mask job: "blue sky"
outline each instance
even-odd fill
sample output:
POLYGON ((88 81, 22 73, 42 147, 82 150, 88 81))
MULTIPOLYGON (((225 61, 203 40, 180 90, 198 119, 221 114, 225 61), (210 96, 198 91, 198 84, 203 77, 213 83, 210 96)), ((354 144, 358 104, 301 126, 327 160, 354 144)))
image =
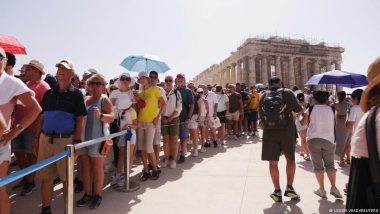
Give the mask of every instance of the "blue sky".
POLYGON ((80 76, 89 68, 95 68, 110 78, 116 76, 125 71, 119 64, 127 55, 148 53, 160 56, 172 68, 167 74, 184 73, 191 78, 212 64, 221 62, 248 37, 264 35, 273 35, 311 39, 339 45, 347 49, 343 55, 342 70, 366 74, 367 67, 380 53, 379 1, 373 0, 350 1, 331 0, 267 0, 263 1, 249 0, 112 0, 103 1, 97 0, 35 0, 31 1, 5 0, 0 3, 2 10, 3 27, 0 34, 15 35, 27 48, 28 56, 17 56, 17 69, 32 59, 37 59, 44 63, 48 73, 56 74, 55 63, 62 59, 67 58, 73 61, 80 76))

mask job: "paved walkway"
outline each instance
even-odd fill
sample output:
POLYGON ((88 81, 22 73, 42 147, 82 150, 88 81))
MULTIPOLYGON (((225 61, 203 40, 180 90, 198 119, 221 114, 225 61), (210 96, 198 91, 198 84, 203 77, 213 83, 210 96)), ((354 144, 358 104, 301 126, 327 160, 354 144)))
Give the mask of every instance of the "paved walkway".
MULTIPOLYGON (((209 148, 207 152, 196 158, 189 156, 184 164, 177 165, 177 169, 164 169, 159 180, 141 183, 141 187, 138 191, 130 193, 122 193, 116 192, 107 185, 104 192, 102 205, 96 210, 90 210, 86 207, 74 208, 74 213, 102 213, 123 214, 127 213, 138 214, 154 213, 158 214, 165 213, 169 214, 174 213, 225 214, 252 213, 331 213, 330 209, 343 209, 345 205, 345 200, 337 200, 329 194, 327 199, 321 199, 312 192, 318 185, 312 171, 311 162, 304 161, 297 153, 296 158, 297 167, 294 187, 301 196, 301 201, 290 201, 287 197, 283 203, 274 203, 268 195, 273 189, 268 170, 268 163, 261 160, 261 140, 252 137, 230 141, 225 146, 216 148, 209 148)), ((18 192, 11 192, 12 213, 40 213, 40 189, 39 185, 30 196, 21 197, 18 192)), ((60 186, 56 186, 55 199, 52 205, 53 213, 63 213, 63 204, 60 186)), ((340 168, 336 165, 338 169, 337 176, 337 186, 343 192, 344 185, 348 178, 349 167, 340 168)), ((285 160, 283 156, 280 160, 281 186, 283 189, 286 185, 285 168, 285 160)), ((135 168, 131 178, 137 181, 141 166, 135 168)), ((79 199, 83 194, 75 194, 75 200, 79 199)), ((325 177, 326 189, 331 187, 325 177)))

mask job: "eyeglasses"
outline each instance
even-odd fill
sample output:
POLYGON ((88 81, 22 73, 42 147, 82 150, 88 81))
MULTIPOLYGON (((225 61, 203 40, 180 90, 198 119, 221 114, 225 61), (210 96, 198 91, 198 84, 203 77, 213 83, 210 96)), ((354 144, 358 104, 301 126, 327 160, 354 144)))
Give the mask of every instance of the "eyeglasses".
POLYGON ((0 61, 4 59, 5 57, 1 55, 0 56, 0 61))
POLYGON ((102 86, 104 84, 102 82, 98 82, 93 81, 89 82, 90 87, 91 86, 96 86, 94 85, 98 86, 102 86))
POLYGON ((131 81, 131 78, 127 77, 122 77, 121 76, 120 81, 131 81))
POLYGON ((158 77, 156 76, 149 76, 149 78, 154 79, 158 79, 158 77))
POLYGON ((166 83, 170 83, 174 81, 171 79, 166 79, 165 81, 166 83))

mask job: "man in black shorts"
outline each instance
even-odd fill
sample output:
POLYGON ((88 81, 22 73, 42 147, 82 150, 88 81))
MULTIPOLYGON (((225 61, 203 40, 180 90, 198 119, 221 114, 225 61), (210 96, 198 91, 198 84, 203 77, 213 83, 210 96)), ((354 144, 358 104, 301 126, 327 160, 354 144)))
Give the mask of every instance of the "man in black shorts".
POLYGON ((260 99, 259 106, 260 117, 263 122, 263 131, 262 160, 269 161, 270 174, 275 190, 270 196, 275 202, 282 202, 282 193, 280 188, 278 162, 281 154, 284 154, 287 161, 286 171, 287 177, 287 184, 284 196, 290 197, 292 199, 299 199, 300 197, 293 188, 293 183, 296 165, 295 164, 296 127, 292 115, 292 111, 297 113, 303 111, 303 108, 298 104, 297 100, 292 91, 282 88, 281 79, 277 77, 272 77, 269 81, 269 90, 266 91, 260 99))

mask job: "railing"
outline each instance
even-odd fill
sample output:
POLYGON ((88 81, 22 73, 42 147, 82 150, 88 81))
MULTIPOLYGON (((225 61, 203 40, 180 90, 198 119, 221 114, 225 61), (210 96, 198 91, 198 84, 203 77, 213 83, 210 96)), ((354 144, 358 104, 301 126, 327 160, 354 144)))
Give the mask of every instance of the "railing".
MULTIPOLYGON (((80 143, 75 145, 67 145, 65 151, 47 159, 28 167, 13 173, 7 176, 0 179, 0 188, 10 183, 22 178, 27 175, 35 172, 43 168, 64 158, 66 158, 67 164, 66 172, 67 172, 66 179, 67 183, 66 214, 73 214, 73 209, 74 201, 73 203, 74 189, 74 169, 75 157, 74 150, 94 145, 102 142, 106 140, 121 136, 127 133, 127 130, 119 132, 104 137, 98 138, 80 143)), ((126 184, 124 188, 115 188, 115 190, 122 192, 127 192, 136 191, 139 187, 138 183, 130 181, 129 165, 130 159, 130 143, 131 142, 127 141, 127 154, 125 162, 125 174, 126 172, 125 180, 125 184, 126 184)))

